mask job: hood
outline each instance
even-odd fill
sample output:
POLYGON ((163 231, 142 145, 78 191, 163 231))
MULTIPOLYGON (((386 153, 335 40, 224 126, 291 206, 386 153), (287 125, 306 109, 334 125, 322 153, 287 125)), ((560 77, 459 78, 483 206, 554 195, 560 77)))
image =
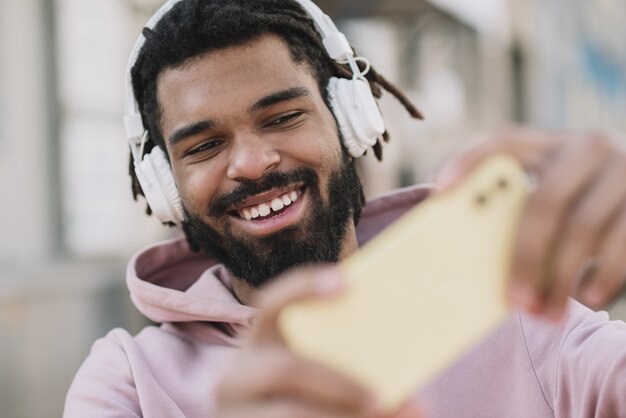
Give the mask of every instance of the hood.
MULTIPOLYGON (((192 252, 183 237, 149 246, 137 253, 129 262, 127 272, 127 283, 133 302, 139 311, 151 320, 158 323, 203 321, 225 323, 247 327, 255 314, 255 309, 241 304, 233 294, 230 276, 223 266, 205 254, 192 252)), ((426 197, 433 190, 433 186, 423 185, 398 190, 369 201, 363 209, 357 232, 358 243, 362 245, 426 197)))

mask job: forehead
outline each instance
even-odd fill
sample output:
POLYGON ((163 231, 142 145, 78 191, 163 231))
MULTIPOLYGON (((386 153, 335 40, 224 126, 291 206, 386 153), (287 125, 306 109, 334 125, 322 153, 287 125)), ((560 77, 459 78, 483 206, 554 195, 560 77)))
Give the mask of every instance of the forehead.
POLYGON ((205 108, 209 102, 213 107, 226 108, 239 104, 246 105, 267 93, 285 88, 306 86, 312 91, 317 90, 315 81, 306 63, 295 63, 287 46, 281 38, 273 35, 267 35, 256 40, 243 44, 208 53, 189 60, 180 66, 167 69, 161 73, 157 82, 159 102, 162 110, 163 123, 176 116, 187 115, 195 109, 205 108))

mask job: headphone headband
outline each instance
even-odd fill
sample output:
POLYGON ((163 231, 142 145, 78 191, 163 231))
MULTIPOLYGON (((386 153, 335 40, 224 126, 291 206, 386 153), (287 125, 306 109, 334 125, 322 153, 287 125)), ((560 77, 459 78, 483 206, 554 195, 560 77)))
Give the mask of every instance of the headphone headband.
MULTIPOLYGON (((322 38, 323 44, 329 56, 336 61, 349 64, 356 78, 361 78, 364 74, 359 70, 351 47, 344 34, 340 32, 330 17, 323 12, 317 5, 310 0, 294 0, 306 11, 313 21, 322 38)), ((131 147, 138 147, 141 142, 141 137, 144 131, 144 126, 137 101, 134 95, 132 84, 131 69, 135 64, 141 49, 145 42, 145 37, 140 33, 133 47, 126 67, 125 88, 125 109, 124 124, 127 139, 131 142, 131 147)), ((182 0, 167 0, 146 23, 145 28, 153 29, 163 16, 182 0)), ((360 56, 358 60, 366 60, 360 56)))
MULTIPOLYGON (((131 144, 131 148, 140 144, 144 129, 143 123, 137 102, 133 92, 131 71, 145 42, 145 37, 140 33, 132 49, 127 63, 125 77, 125 110, 124 123, 126 135, 128 140, 135 140, 131 144)), ((163 16, 172 9, 172 7, 182 0, 168 0, 153 14, 144 27, 149 29, 153 29, 163 16)))

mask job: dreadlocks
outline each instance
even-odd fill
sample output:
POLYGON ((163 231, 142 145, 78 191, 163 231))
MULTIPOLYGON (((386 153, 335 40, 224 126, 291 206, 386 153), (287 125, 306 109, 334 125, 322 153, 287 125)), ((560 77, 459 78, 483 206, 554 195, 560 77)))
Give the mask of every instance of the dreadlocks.
MULTIPOLYGON (((316 80, 321 94, 328 106, 327 87, 330 77, 352 78, 352 72, 348 66, 333 61, 326 53, 321 38, 308 14, 294 0, 183 0, 176 4, 157 24, 153 30, 144 29, 145 42, 131 71, 133 88, 145 126, 152 140, 147 143, 144 150, 148 153, 155 146, 159 146, 165 151, 164 139, 160 127, 161 110, 157 97, 157 78, 166 69, 180 66, 197 57, 214 51, 243 44, 258 39, 267 34, 274 34, 286 41, 293 59, 298 64, 303 63, 309 68, 316 80)), ((375 98, 381 98, 383 88, 397 98, 414 118, 423 118, 419 111, 407 97, 372 67, 365 77, 368 81, 375 98)), ((135 175, 131 157, 130 169, 133 197, 144 194, 135 175)), ((373 147, 376 158, 382 161, 382 145, 379 139, 373 147)), ((386 142, 390 139, 386 131, 381 138, 386 142)))

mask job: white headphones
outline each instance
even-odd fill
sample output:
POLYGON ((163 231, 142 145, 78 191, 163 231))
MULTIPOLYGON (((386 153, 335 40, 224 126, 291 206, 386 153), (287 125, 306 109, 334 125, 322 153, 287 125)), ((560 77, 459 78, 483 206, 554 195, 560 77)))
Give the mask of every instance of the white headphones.
MULTIPOLYGON (((339 32, 333 21, 310 0, 294 0, 300 4, 313 20, 329 56, 338 63, 350 65, 353 75, 352 79, 332 77, 329 81, 328 88, 331 109, 338 123, 346 147, 351 156, 356 158, 362 156, 368 148, 374 145, 379 137, 385 132, 385 126, 368 82, 364 77, 369 70, 369 63, 364 57, 355 57, 348 41, 343 33, 339 32), (364 72, 359 69, 357 61, 365 62, 366 66, 364 72)), ((127 64, 125 86, 125 111, 124 122, 126 135, 130 145, 136 175, 148 203, 155 216, 162 222, 180 223, 184 219, 181 201, 169 164, 163 151, 155 145, 149 154, 143 155, 144 146, 148 139, 148 133, 144 126, 132 87, 131 70, 145 41, 145 37, 141 34, 135 43, 127 64)), ((145 27, 152 29, 171 8, 181 0, 169 0, 150 18, 145 27)))

